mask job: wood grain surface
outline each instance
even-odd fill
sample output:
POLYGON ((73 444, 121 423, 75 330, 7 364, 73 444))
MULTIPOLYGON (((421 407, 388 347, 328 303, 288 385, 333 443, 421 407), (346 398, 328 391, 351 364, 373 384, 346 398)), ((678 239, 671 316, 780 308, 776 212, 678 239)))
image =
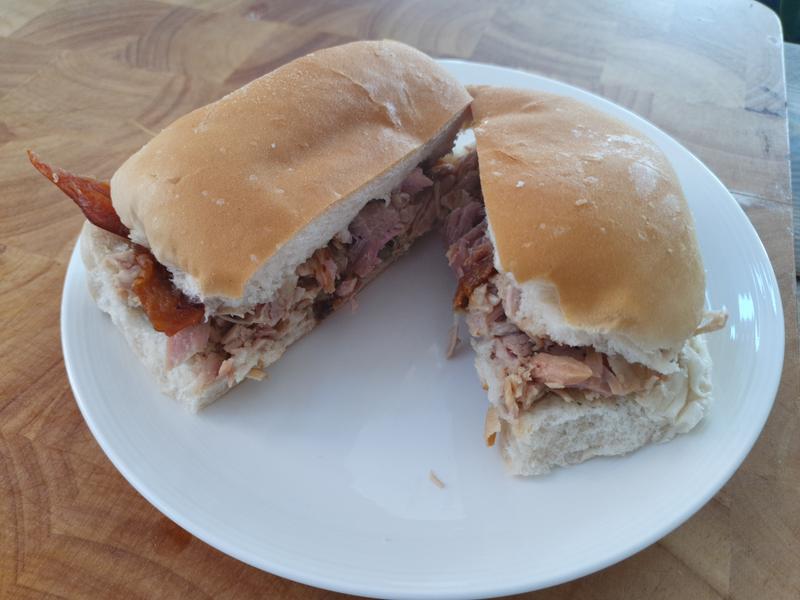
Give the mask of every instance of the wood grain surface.
MULTIPOLYGON (((800 294, 800 243, 800 44, 790 43, 784 43, 784 51, 787 93, 787 104, 789 128, 791 175, 792 188, 795 192, 793 196, 793 214, 794 246, 796 277, 796 292, 800 294)), ((798 305, 798 317, 800 317, 800 305, 798 305)))
POLYGON ((0 3, 0 345, 0 598, 332 598, 340 595, 303 586, 253 569, 203 544, 162 516, 123 480, 96 444, 80 416, 67 382, 60 348, 58 314, 63 273, 83 217, 26 163, 24 152, 29 147, 69 169, 105 178, 150 136, 178 116, 295 57, 319 48, 355 39, 389 37, 407 42, 433 54, 517 67, 575 84, 627 106, 667 131, 699 156, 731 189, 762 237, 778 276, 785 310, 787 351, 781 388, 767 427, 747 460, 721 492, 677 531, 622 563, 568 584, 529 595, 534 599, 635 598, 800 598, 800 415, 786 103, 780 26, 776 17, 760 4, 742 0, 638 0, 338 0, 327 2, 232 0, 168 1, 134 0, 21 0, 0 3))

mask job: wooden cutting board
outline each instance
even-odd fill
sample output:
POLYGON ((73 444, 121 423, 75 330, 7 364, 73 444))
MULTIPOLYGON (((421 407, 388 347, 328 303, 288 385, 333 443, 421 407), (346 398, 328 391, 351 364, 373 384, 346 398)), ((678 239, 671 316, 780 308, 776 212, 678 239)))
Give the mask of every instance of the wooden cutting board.
POLYGON ((332 2, 229 0, 174 1, 22 0, 0 4, 0 405, 0 597, 288 597, 302 599, 338 596, 265 574, 224 555, 186 533, 154 509, 123 480, 93 440, 73 401, 61 357, 58 314, 62 277, 83 217, 26 163, 24 149, 33 147, 53 162, 82 173, 108 177, 123 159, 176 117, 297 56, 319 48, 356 39, 389 37, 404 41, 436 56, 457 57, 526 69, 583 87, 628 107, 667 131, 700 157, 734 193, 762 237, 777 273, 785 308, 787 349, 782 385, 769 422, 750 456, 728 485, 694 517, 669 536, 624 562, 582 579, 530 596, 538 598, 800 598, 800 413, 785 84, 779 21, 766 7, 742 0, 585 1, 453 0, 339 0, 332 2))

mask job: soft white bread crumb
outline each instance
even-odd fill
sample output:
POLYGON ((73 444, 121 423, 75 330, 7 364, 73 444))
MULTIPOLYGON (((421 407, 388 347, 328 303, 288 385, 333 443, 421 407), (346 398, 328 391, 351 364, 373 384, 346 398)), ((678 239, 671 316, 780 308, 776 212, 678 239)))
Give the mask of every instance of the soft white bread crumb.
MULTIPOLYGON (((667 442, 679 434, 688 432, 702 419, 711 402, 711 361, 702 335, 690 339, 679 354, 678 362, 680 369, 646 392, 594 402, 569 403, 552 394, 536 402, 531 410, 524 413, 513 423, 503 422, 500 439, 501 448, 510 472, 516 475, 538 475, 548 473, 553 467, 577 464, 596 456, 609 456, 626 454, 649 443, 667 442)), ((482 377, 491 377, 491 370, 480 364, 484 359, 479 355, 476 361, 482 377)), ((490 387, 490 397, 497 382, 486 380, 490 387)))

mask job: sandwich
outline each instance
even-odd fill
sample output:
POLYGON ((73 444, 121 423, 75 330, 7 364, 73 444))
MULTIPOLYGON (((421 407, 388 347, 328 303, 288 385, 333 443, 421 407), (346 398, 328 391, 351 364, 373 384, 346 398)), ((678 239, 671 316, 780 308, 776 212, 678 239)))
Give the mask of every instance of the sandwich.
POLYGON ((431 58, 399 42, 355 42, 309 54, 255 80, 218 101, 187 114, 164 129, 122 165, 108 183, 54 169, 29 152, 32 164, 79 205, 87 219, 80 237, 81 254, 88 273, 90 292, 167 394, 196 412, 247 377, 261 379, 267 366, 329 314, 347 302, 437 222, 434 182, 425 175, 438 158, 450 152, 471 100, 465 88, 431 58))
POLYGON ((478 375, 489 397, 484 434, 488 446, 498 444, 512 474, 537 475, 598 456, 623 454, 689 431, 700 422, 711 404, 711 362, 703 335, 724 326, 725 313, 704 311, 705 276, 690 211, 669 161, 652 141, 625 124, 572 99, 536 92, 479 86, 467 90, 428 56, 397 42, 356 42, 308 54, 175 121, 125 162, 107 183, 52 167, 29 151, 31 163, 75 202, 87 218, 79 241, 92 295, 166 393, 196 412, 248 377, 259 380, 288 347, 347 302, 423 235, 438 226, 446 239, 447 259, 458 280, 453 307, 467 319, 478 375), (471 122, 476 148, 456 157, 450 153, 459 130, 471 122))
POLYGON ((497 442, 512 474, 537 475, 596 456, 625 454, 649 443, 666 441, 697 426, 711 402, 710 360, 703 333, 722 327, 725 314, 704 312, 705 276, 692 219, 679 182, 666 157, 651 140, 621 122, 573 99, 529 91, 479 87, 470 88, 475 149, 456 158, 449 157, 435 167, 433 175, 439 182, 448 260, 458 280, 453 308, 466 316, 477 372, 490 400, 484 432, 488 446, 497 442))

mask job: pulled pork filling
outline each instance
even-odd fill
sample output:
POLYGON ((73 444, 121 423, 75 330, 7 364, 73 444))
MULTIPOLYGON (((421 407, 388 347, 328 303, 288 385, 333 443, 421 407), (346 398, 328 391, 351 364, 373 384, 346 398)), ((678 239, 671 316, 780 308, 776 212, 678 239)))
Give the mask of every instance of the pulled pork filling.
MULTIPOLYGON (((260 365, 254 361, 269 343, 292 333, 308 331, 313 324, 323 319, 340 305, 352 299, 358 291, 394 259, 405 252, 414 240, 433 228, 439 217, 437 188, 432 181, 418 166, 388 198, 368 202, 346 229, 337 234, 326 246, 315 251, 313 255, 296 269, 294 276, 287 280, 270 302, 257 305, 246 314, 219 314, 211 317, 209 321, 184 328, 167 339, 167 367, 172 368, 190 359, 200 367, 204 385, 222 376, 232 383, 248 375, 259 376, 260 365)), ((108 257, 117 263, 117 285, 130 306, 141 307, 141 300, 131 289, 140 276, 142 267, 136 257, 135 247, 108 257)))
MULTIPOLYGON (((278 342, 270 352, 274 361, 286 346, 353 296, 396 257, 405 252, 414 240, 441 223, 448 246, 447 257, 459 280, 453 307, 466 313, 475 351, 490 361, 496 381, 503 381, 503 406, 498 407, 504 417, 513 417, 550 391, 569 401, 600 398, 648 389, 662 376, 640 364, 630 364, 619 356, 602 354, 589 347, 568 347, 543 337, 531 338, 508 318, 507 313, 515 314, 521 293, 511 280, 494 269, 494 251, 488 232, 475 151, 455 161, 444 159, 425 172, 417 167, 388 198, 368 202, 349 225, 296 269, 271 302, 257 305, 245 314, 217 314, 204 323, 205 307, 192 301, 175 287, 168 271, 146 248, 128 240, 129 233, 112 206, 109 184, 49 166, 29 151, 31 164, 69 196, 93 224, 119 237, 121 243, 106 257, 118 292, 130 307, 141 309, 156 330, 167 334, 167 368, 171 368, 190 360, 199 371, 200 386, 224 377, 231 385, 248 375, 263 378, 259 357, 271 341, 278 342)), ((696 334, 712 331, 725 325, 725 313, 708 313, 709 321, 698 328, 696 334)), ((454 330, 449 352, 453 351, 458 339, 454 330)))
POLYGON ((447 245, 447 258, 458 279, 453 308, 466 311, 466 320, 476 352, 488 358, 497 380, 502 382, 502 406, 497 407, 505 418, 516 418, 520 412, 531 408, 535 401, 552 392, 570 402, 622 395, 649 389, 661 378, 660 374, 640 364, 629 363, 620 356, 601 353, 590 347, 577 347, 560 344, 546 337, 531 337, 509 320, 507 313, 514 314, 519 303, 520 291, 510 278, 494 269, 494 249, 487 233, 487 223, 478 174, 477 153, 472 152, 455 163, 439 163, 432 171, 432 176, 439 181, 442 211, 448 211, 443 224, 443 231, 447 245))

